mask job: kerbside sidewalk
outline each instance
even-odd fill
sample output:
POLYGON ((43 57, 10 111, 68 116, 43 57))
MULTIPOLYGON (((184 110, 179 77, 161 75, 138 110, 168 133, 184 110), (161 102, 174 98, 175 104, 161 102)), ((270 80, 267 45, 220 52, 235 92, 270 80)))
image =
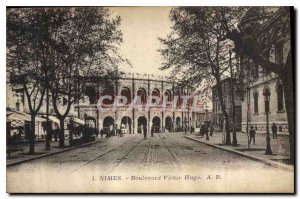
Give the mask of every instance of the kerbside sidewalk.
POLYGON ((17 165, 21 163, 22 163, 36 159, 42 158, 47 156, 56 154, 64 152, 81 147, 87 147, 90 145, 102 142, 104 143, 111 139, 113 139, 116 145, 121 144, 132 137, 132 135, 125 135, 124 137, 120 138, 116 136, 115 136, 108 138, 102 137, 104 138, 98 137, 97 136, 95 141, 76 146, 72 147, 69 147, 69 143, 66 139, 65 142, 65 148, 59 148, 58 146, 58 142, 52 141, 51 144, 51 150, 49 151, 45 150, 45 142, 36 142, 35 145, 35 153, 34 155, 30 155, 28 154, 29 148, 29 144, 27 143, 22 146, 24 150, 24 154, 21 153, 23 152, 16 152, 12 154, 10 158, 6 158, 6 165, 9 166, 17 165))
MULTIPOLYGON (((289 140, 288 135, 279 135, 274 139, 270 134, 271 142, 271 148, 274 155, 265 155, 266 143, 266 134, 256 134, 256 141, 255 145, 251 143, 248 149, 248 137, 246 133, 238 132, 237 133, 238 146, 226 145, 223 144, 223 134, 220 132, 214 132, 213 136, 209 136, 209 140, 206 140, 206 136, 202 137, 194 134, 185 134, 185 137, 205 144, 225 150, 230 152, 235 153, 248 158, 276 167, 285 168, 283 169, 293 170, 293 165, 289 165, 288 162, 290 153, 289 140)), ((232 133, 231 138, 232 140, 232 133)))

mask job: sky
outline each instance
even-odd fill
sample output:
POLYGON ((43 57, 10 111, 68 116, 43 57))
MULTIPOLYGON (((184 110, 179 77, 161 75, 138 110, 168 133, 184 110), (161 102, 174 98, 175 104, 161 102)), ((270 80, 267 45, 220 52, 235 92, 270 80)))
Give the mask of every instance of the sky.
MULTIPOLYGON (((125 64, 120 66, 120 69, 125 72, 135 72, 141 74, 147 74, 164 75, 168 77, 170 70, 163 71, 159 70, 162 62, 162 58, 160 54, 157 50, 161 48, 161 44, 158 38, 165 38, 171 31, 171 27, 172 23, 169 19, 169 13, 172 7, 111 7, 110 9, 113 15, 113 16, 117 15, 121 17, 121 26, 120 28, 123 34, 123 42, 120 48, 120 51, 124 58, 128 59, 131 62, 132 68, 125 64)), ((210 102, 207 104, 210 110, 212 106, 210 102)))
POLYGON ((142 74, 146 73, 151 74, 164 75, 168 75, 169 71, 162 71, 158 69, 161 67, 162 59, 160 55, 157 51, 161 46, 158 37, 166 38, 166 37, 171 31, 171 23, 169 19, 169 12, 172 7, 112 7, 110 9, 113 14, 121 16, 121 30, 123 34, 123 42, 120 48, 120 51, 124 58, 128 59, 132 66, 132 68, 127 65, 121 65, 120 69, 126 72, 136 72, 142 74))

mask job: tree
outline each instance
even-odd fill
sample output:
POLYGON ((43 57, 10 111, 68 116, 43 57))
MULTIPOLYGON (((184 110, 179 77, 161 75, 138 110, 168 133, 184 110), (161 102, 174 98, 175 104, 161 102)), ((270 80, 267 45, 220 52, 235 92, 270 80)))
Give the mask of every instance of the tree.
POLYGON ((290 149, 290 159, 293 164, 294 162, 294 154, 295 149, 294 142, 294 130, 295 132, 294 123, 295 125, 294 119, 295 115, 294 108, 294 83, 293 85, 294 75, 293 58, 291 36, 292 28, 291 19, 293 16, 293 8, 289 7, 257 7, 253 8, 245 7, 239 8, 222 8, 220 23, 224 24, 223 26, 227 33, 225 38, 234 41, 236 53, 252 60, 256 64, 263 68, 266 71, 275 73, 282 81, 284 89, 285 104, 287 113, 289 133, 290 149), (282 45, 281 48, 283 52, 284 56, 286 55, 286 59, 270 60, 270 54, 275 53, 273 47, 278 44, 282 45))
POLYGON ((88 77, 96 75, 101 78, 107 79, 107 75, 116 74, 118 63, 124 61, 118 53, 118 47, 122 40, 122 35, 119 29, 120 21, 120 17, 111 18, 109 10, 105 8, 56 8, 53 10, 64 10, 63 22, 57 32, 52 34, 52 42, 49 43, 51 50, 50 54, 52 58, 50 63, 53 67, 53 72, 50 80, 52 96, 53 108, 60 122, 59 146, 64 148, 64 121, 70 112, 71 106, 82 94, 88 77), (59 103, 65 101, 64 105, 59 103))
POLYGON ((31 118, 31 129, 29 138, 30 144, 29 153, 34 154, 35 132, 35 118, 39 111, 42 105, 48 79, 48 73, 50 68, 48 64, 49 58, 46 42, 50 40, 49 27, 55 28, 55 18, 59 18, 59 15, 53 15, 50 12, 44 15, 32 9, 7 9, 7 69, 11 76, 11 81, 12 85, 21 85, 25 93, 31 118))
POLYGON ((173 24, 171 34, 165 39, 160 39, 163 46, 159 51, 164 59, 162 70, 172 68, 173 75, 181 76, 184 83, 198 87, 204 81, 210 85, 215 84, 216 86, 217 94, 221 107, 222 112, 225 119, 226 138, 225 144, 231 144, 228 113, 226 108, 222 84, 222 80, 228 75, 229 61, 229 54, 230 42, 224 40, 225 32, 220 21, 219 8, 180 7, 178 8, 173 8, 170 13, 170 17, 173 24))

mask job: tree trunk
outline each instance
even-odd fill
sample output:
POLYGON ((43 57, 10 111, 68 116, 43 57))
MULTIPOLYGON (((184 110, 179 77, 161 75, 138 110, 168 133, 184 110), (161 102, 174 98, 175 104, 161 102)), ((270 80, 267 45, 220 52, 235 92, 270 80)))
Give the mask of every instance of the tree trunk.
POLYGON ((295 148, 294 131, 294 123, 295 125, 294 118, 295 115, 294 110, 295 106, 294 105, 294 99, 293 80, 293 75, 292 71, 290 67, 287 67, 287 73, 284 74, 283 77, 281 77, 284 89, 285 105, 287 114, 288 124, 289 135, 290 151, 290 160, 293 165, 294 163, 294 157, 295 153, 294 152, 295 148))
POLYGON ((225 126, 226 134, 225 141, 225 145, 231 145, 231 141, 229 125, 228 113, 227 113, 225 104, 223 99, 223 95, 222 86, 219 79, 217 77, 216 79, 216 83, 218 96, 221 107, 221 108, 223 115, 223 116, 225 120, 225 126))
POLYGON ((64 148, 65 146, 65 142, 64 144, 65 140, 64 142, 65 137, 64 132, 64 119, 60 119, 60 126, 59 141, 59 148, 64 148))
POLYGON ((236 125, 235 118, 235 92, 233 80, 234 76, 232 68, 232 64, 231 51, 230 52, 230 58, 229 62, 230 68, 230 72, 231 80, 230 78, 231 96, 232 112, 232 126, 233 136, 232 145, 237 145, 236 129, 235 126, 236 125))
POLYGON ((33 114, 32 113, 31 118, 30 132, 29 141, 30 145, 29 150, 29 154, 34 154, 35 150, 35 114, 33 114))

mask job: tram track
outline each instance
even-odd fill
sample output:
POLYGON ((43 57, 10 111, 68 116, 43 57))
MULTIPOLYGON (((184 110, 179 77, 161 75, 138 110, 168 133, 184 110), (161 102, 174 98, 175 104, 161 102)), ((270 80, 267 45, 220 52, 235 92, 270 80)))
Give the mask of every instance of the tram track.
POLYGON ((183 167, 182 166, 178 158, 177 157, 176 153, 165 143, 164 138, 160 135, 159 134, 160 139, 161 139, 164 146, 172 157, 174 161, 179 168, 183 167))
POLYGON ((147 161, 150 150, 151 144, 151 140, 153 139, 150 139, 148 146, 145 153, 142 161, 145 168, 146 165, 147 167, 146 163, 147 165, 147 161))
POLYGON ((108 172, 110 173, 111 172, 118 166, 127 159, 127 158, 137 147, 141 142, 145 140, 144 138, 140 138, 142 139, 138 142, 132 147, 123 155, 121 156, 123 157, 119 158, 119 160, 108 172))
MULTIPOLYGON (((133 140, 138 138, 140 137, 135 137, 131 139, 130 139, 119 145, 113 148, 98 156, 90 160, 84 164, 71 171, 71 173, 75 172, 92 163, 99 159, 105 155, 106 155, 114 151, 123 146, 127 144, 133 140)), ((144 139, 142 139, 134 146, 136 146, 144 139)))
MULTIPOLYGON (((148 141, 148 142, 145 147, 146 147, 142 160, 142 163, 144 167, 146 167, 148 158, 151 151, 151 147, 152 141, 151 143, 152 138, 145 139, 140 137, 135 137, 115 147, 96 157, 83 164, 75 169, 71 171, 71 173, 75 172, 95 162, 104 156, 114 152, 120 148, 127 145, 127 147, 131 145, 129 144, 133 144, 133 146, 128 149, 125 153, 116 159, 115 160, 115 164, 113 164, 111 168, 107 171, 110 173, 127 160, 130 155, 134 152, 143 141, 148 141), (139 141, 135 142, 133 141, 137 139, 141 139, 139 141)), ((165 139, 164 141, 165 137, 166 136, 158 135, 159 139, 161 142, 163 146, 171 157, 171 160, 173 160, 174 164, 181 168, 182 166, 179 159, 177 158, 177 154, 172 150, 170 146, 166 144, 165 139)))

